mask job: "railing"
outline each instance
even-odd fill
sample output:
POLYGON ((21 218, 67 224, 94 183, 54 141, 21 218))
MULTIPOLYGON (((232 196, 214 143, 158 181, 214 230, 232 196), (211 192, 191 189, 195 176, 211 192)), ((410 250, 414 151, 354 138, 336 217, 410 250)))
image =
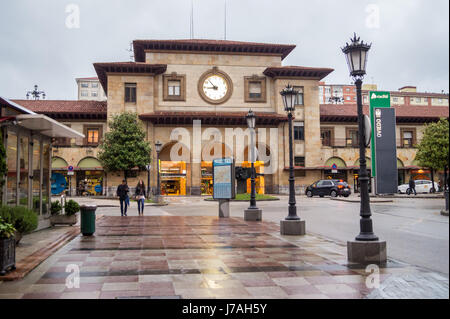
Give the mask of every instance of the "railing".
POLYGON ((350 138, 337 138, 333 139, 329 139, 329 140, 322 139, 322 146, 328 147, 341 148, 358 148, 359 146, 358 141, 355 140, 350 138))
MULTIPOLYGON (((330 139, 324 140, 326 139, 321 139, 322 141, 322 146, 324 147, 341 148, 359 148, 359 142, 356 140, 349 138, 335 138, 334 140, 330 139)), ((397 148, 417 148, 418 144, 420 144, 420 140, 414 141, 410 139, 398 139, 397 138, 396 143, 397 148)))

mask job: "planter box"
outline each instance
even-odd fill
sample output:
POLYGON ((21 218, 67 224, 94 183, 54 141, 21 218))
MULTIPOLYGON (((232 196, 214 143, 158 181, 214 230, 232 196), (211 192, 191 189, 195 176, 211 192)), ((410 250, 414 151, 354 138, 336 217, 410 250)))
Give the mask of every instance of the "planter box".
POLYGON ((7 239, 5 238, 0 238, 0 276, 4 276, 9 267, 12 270, 16 269, 15 264, 15 239, 16 238, 12 237, 7 239))
POLYGON ((77 214, 69 216, 65 215, 54 215, 50 217, 50 221, 52 226, 57 225, 68 225, 72 226, 77 223, 77 214))
POLYGON ((17 246, 21 240, 23 236, 22 233, 16 231, 14 236, 15 238, 15 242, 17 246))

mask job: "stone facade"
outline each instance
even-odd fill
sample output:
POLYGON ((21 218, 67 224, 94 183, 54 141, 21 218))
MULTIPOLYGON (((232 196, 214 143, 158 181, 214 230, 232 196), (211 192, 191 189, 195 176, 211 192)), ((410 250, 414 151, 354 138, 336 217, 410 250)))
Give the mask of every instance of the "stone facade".
MULTIPOLYGON (((249 136, 244 116, 251 108, 258 116, 268 115, 269 121, 257 125, 258 152, 263 152, 268 160, 264 165, 264 192, 287 194, 289 186, 289 132, 287 120, 274 120, 286 116, 279 92, 289 84, 303 89, 303 103, 295 108, 294 121, 303 123, 305 137, 294 141, 294 156, 304 158, 304 167, 296 167, 296 192, 303 193, 306 186, 320 179, 326 178, 326 164, 329 159, 340 158, 345 164, 345 179, 351 182, 359 155, 358 148, 334 145, 324 146, 321 137, 321 128, 332 127, 336 140, 346 140, 348 128, 358 128, 356 123, 331 122, 321 121, 321 107, 318 100, 320 81, 333 70, 299 67, 282 67, 282 60, 293 48, 272 51, 275 45, 255 44, 239 44, 233 52, 228 49, 237 43, 226 41, 209 41, 204 42, 194 41, 187 46, 170 46, 149 50, 135 48, 135 55, 141 57, 134 62, 103 64, 94 65, 99 76, 99 80, 107 93, 107 120, 125 111, 136 112, 142 121, 152 148, 152 162, 150 174, 150 187, 155 191, 157 183, 157 156, 153 146, 159 140, 162 144, 161 161, 185 162, 179 173, 184 178, 186 195, 200 195, 202 191, 203 161, 207 162, 214 158, 225 156, 234 156, 237 166, 248 164, 248 152, 249 136), (207 72, 216 70, 225 73, 232 83, 233 90, 229 98, 222 103, 213 104, 204 99, 199 92, 199 79, 207 72), (255 102, 246 102, 245 77, 265 79, 266 100, 255 102), (169 75, 183 79, 183 99, 167 101, 164 97, 166 91, 164 77, 169 75), (132 103, 125 101, 125 84, 136 84, 136 101, 132 103), (239 121, 234 119, 231 114, 242 114, 239 121), (201 127, 193 125, 196 120, 202 120, 201 127), (269 68, 276 69, 278 73, 266 72, 269 68), (170 150, 175 158, 170 157, 170 150)), ((76 169, 79 162, 86 157, 97 157, 98 148, 85 146, 82 141, 72 141, 72 147, 56 147, 53 155, 62 158, 76 169)), ((116 188, 124 177, 122 173, 104 173, 103 195, 114 195, 116 188)), ((416 148, 398 148, 398 158, 405 167, 414 165, 416 148)), ((73 120, 66 123, 81 133, 85 124, 102 124, 103 134, 108 130, 106 122, 82 122, 73 120)), ((402 127, 415 128, 417 141, 421 139, 423 132, 423 123, 397 125, 398 138, 402 127)), ((134 186, 140 177, 147 185, 147 172, 136 172, 135 177, 128 177, 129 186, 134 186)), ((370 148, 366 154, 370 159, 370 148)))

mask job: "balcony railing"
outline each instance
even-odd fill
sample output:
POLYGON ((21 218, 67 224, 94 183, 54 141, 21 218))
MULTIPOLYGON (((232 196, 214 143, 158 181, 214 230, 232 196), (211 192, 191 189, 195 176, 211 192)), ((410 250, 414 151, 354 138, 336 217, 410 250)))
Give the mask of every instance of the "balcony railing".
POLYGON ((358 148, 359 146, 358 141, 355 140, 350 138, 337 138, 333 139, 321 139, 322 141, 322 146, 338 148, 358 148))
MULTIPOLYGON (((343 138, 327 139, 323 139, 322 137, 321 142, 322 140, 322 146, 324 147, 341 148, 359 148, 359 142, 356 140, 349 138, 343 138)), ((420 142, 420 140, 414 141, 411 139, 398 139, 397 138, 396 143, 397 148, 417 148, 417 147, 420 142)))

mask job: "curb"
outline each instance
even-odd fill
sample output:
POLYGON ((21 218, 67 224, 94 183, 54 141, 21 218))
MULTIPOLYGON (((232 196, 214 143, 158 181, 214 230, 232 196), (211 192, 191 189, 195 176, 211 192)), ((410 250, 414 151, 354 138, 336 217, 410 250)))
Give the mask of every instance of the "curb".
MULTIPOLYGON (((256 200, 257 202, 272 201, 277 201, 281 200, 278 198, 274 198, 276 199, 264 199, 256 200)), ((234 202, 249 202, 249 200, 236 200, 232 199, 229 201, 234 202)), ((219 200, 208 198, 206 199, 203 200, 205 201, 217 201, 219 200)))
MULTIPOLYGON (((392 199, 381 199, 377 197, 375 198, 370 197, 370 203, 392 203, 395 201, 392 199)), ((355 199, 337 198, 329 198, 332 200, 347 202, 358 203, 360 203, 360 199, 355 199)))

